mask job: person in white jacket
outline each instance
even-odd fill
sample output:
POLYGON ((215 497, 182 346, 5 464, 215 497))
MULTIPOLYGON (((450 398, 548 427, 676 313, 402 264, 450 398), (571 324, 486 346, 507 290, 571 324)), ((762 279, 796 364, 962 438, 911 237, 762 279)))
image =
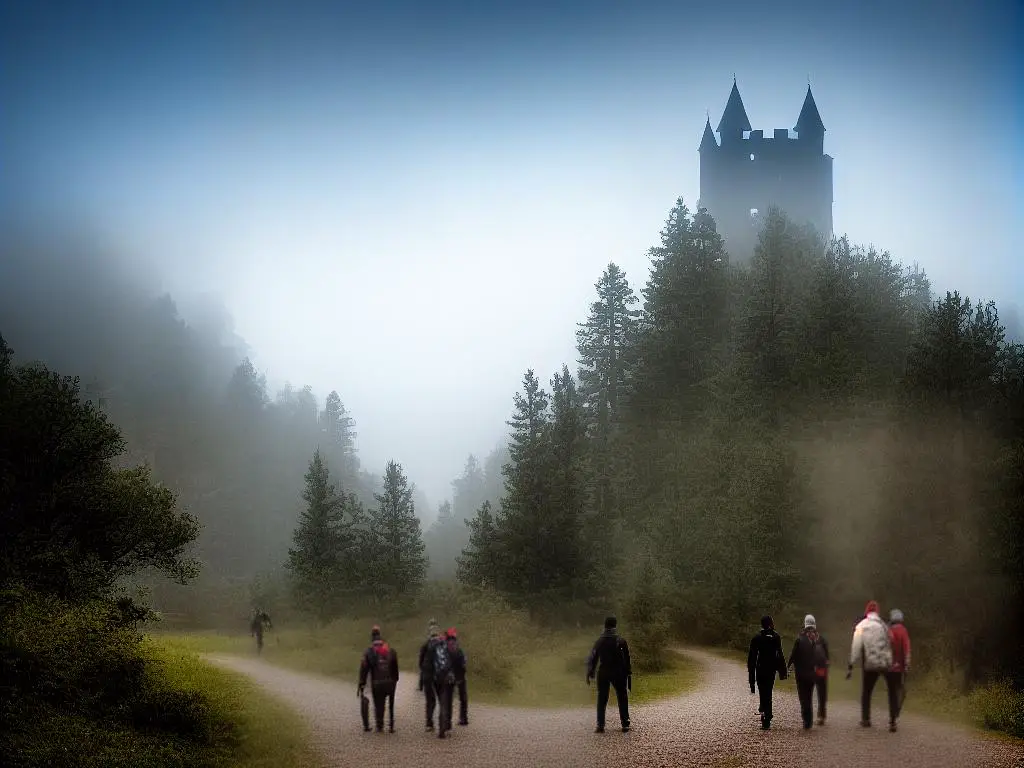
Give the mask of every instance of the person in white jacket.
POLYGON ((848 670, 846 678, 851 679, 854 666, 859 663, 863 670, 861 704, 862 713, 861 726, 871 727, 871 696, 879 676, 886 676, 891 722, 895 721, 898 693, 891 684, 887 674, 892 666, 892 653, 890 632, 888 627, 879 615, 879 604, 872 599, 866 604, 865 617, 855 626, 852 642, 848 670))

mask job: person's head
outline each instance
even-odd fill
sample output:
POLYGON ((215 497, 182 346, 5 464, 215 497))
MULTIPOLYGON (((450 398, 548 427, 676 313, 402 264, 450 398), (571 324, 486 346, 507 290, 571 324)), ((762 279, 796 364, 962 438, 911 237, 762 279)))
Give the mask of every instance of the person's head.
POLYGON ((816 620, 814 616, 809 614, 804 617, 804 629, 816 629, 816 620))
POLYGON ((457 639, 457 631, 455 627, 450 627, 452 628, 447 629, 445 634, 448 639, 457 639))
POLYGON ((761 626, 763 630, 770 630, 774 629, 774 623, 772 618, 770 615, 766 615, 761 618, 761 626))
POLYGON ((604 626, 605 630, 612 630, 616 629, 617 625, 617 619, 613 616, 608 616, 604 622, 604 626))
POLYGON ((379 625, 373 625, 371 629, 371 640, 377 641, 381 639, 381 631, 379 625))
POLYGON ((428 625, 428 637, 437 637, 440 633, 440 627, 436 620, 432 618, 428 625))
POLYGON ((894 608, 890 613, 890 623, 896 624, 899 623, 903 623, 904 617, 902 611, 894 608))
POLYGON ((879 605, 876 601, 872 599, 867 602, 865 609, 865 616, 866 616, 872 613, 879 614, 879 605))

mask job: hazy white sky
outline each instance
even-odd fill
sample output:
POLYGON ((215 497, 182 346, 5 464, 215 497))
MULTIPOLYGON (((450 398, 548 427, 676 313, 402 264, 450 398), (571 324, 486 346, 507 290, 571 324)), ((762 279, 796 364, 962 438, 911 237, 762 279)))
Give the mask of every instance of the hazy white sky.
POLYGON ((822 3, 736 4, 736 17, 643 4, 544 11, 541 5, 495 11, 441 2, 428 13, 415 5, 384 4, 373 11, 294 11, 268 4, 183 4, 172 9, 85 13, 44 11, 4 19, 2 95, 12 108, 2 164, 52 204, 85 213, 124 251, 155 263, 172 294, 219 291, 272 384, 311 384, 320 397, 336 388, 357 421, 362 462, 377 472, 393 456, 435 503, 447 495, 469 452, 485 453, 499 440, 525 368, 533 367, 544 380, 575 355, 575 326, 585 318, 595 282, 610 259, 622 266, 638 292, 648 275, 646 257, 676 196, 697 202, 699 142, 706 109, 716 125, 735 74, 754 129, 793 128, 809 76, 835 163, 835 228, 925 267, 937 288, 1010 303, 1024 294, 1020 152, 1016 144, 1021 114, 1019 5, 1012 1, 941 10, 932 3, 865 3, 829 11, 822 3))

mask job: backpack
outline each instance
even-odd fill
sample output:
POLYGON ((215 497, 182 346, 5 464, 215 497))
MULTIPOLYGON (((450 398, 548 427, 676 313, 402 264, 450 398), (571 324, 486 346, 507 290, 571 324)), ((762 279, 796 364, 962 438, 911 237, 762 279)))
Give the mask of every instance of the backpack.
POLYGON ((829 665, 828 655, 824 644, 819 634, 815 633, 812 642, 812 648, 811 648, 813 664, 816 672, 819 676, 823 676, 829 665))
POLYGON ((378 684, 389 683, 393 682, 391 672, 391 651, 387 643, 381 643, 370 648, 368 651, 373 684, 378 684))
POLYGON ((865 621, 865 625, 862 630, 864 651, 864 668, 869 671, 886 671, 892 666, 892 651, 890 633, 888 627, 879 619, 865 621))
POLYGON ((433 675, 435 682, 450 682, 454 680, 454 674, 452 653, 447 642, 442 640, 434 645, 432 652, 432 661, 433 675))

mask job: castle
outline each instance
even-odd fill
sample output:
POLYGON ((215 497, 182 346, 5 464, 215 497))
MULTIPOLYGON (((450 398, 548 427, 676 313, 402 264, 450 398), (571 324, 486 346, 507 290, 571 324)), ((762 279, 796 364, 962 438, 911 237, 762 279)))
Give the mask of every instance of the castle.
POLYGON ((698 205, 707 209, 715 220, 733 261, 749 261, 756 244, 760 225, 759 218, 772 205, 780 207, 796 224, 809 223, 827 239, 832 235, 833 177, 832 167, 833 158, 823 153, 824 127, 809 86, 795 127, 796 137, 791 137, 789 129, 774 129, 772 137, 765 137, 762 130, 752 129, 735 80, 717 130, 722 141, 717 141, 708 116, 699 148, 700 164, 700 197, 698 205))

